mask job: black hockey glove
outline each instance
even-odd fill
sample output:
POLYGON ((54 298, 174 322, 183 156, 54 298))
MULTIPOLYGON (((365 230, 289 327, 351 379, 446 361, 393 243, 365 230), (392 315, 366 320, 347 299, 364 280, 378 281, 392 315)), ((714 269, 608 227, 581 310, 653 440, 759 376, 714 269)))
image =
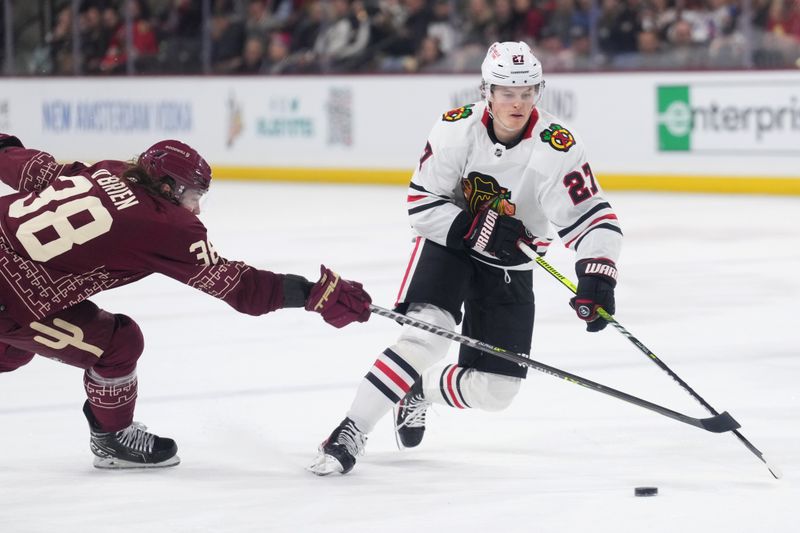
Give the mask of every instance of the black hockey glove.
POLYGON ((487 203, 475 216, 469 229, 464 237, 464 241, 468 247, 480 252, 489 252, 505 264, 520 264, 531 260, 518 247, 519 242, 532 246, 533 236, 520 220, 506 215, 501 215, 491 209, 487 203))
POLYGON ((570 300, 570 304, 580 319, 587 322, 586 330, 590 332, 596 332, 605 328, 608 322, 597 314, 597 309, 601 307, 612 316, 615 312, 615 305, 614 290, 617 278, 617 270, 613 261, 606 259, 583 259, 576 263, 576 271, 578 278, 577 295, 570 300))
POLYGON ((0 133, 0 151, 10 147, 14 147, 25 148, 21 142, 17 137, 8 135, 9 134, 0 133))

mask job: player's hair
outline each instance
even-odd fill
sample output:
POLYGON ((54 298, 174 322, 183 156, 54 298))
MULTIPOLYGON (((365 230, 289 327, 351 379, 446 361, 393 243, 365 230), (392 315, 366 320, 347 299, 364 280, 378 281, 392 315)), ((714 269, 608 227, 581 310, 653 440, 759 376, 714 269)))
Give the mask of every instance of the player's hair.
POLYGON ((150 175, 146 169, 141 165, 132 162, 122 174, 122 178, 135 185, 142 188, 149 194, 169 200, 174 203, 178 203, 173 193, 175 186, 175 180, 168 176, 156 177, 150 175))

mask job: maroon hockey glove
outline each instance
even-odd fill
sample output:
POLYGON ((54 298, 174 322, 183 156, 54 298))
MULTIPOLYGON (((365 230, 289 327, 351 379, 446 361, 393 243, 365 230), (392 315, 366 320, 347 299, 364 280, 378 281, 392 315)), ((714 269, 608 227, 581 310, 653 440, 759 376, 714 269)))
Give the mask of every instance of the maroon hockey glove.
POLYGON ((608 322, 597 314, 597 309, 601 307, 612 316, 615 312, 615 306, 614 289, 617 281, 617 270, 613 260, 601 259, 584 259, 576 262, 576 270, 578 277, 576 296, 570 300, 570 304, 576 312, 579 318, 587 322, 587 331, 596 332, 605 328, 608 322))
POLYGON ((321 278, 311 288, 305 306, 306 310, 320 313, 325 321, 337 328, 341 328, 355 321, 364 322, 368 320, 370 316, 369 305, 372 301, 370 296, 362 287, 360 283, 343 279, 338 275, 321 264, 321 278))
POLYGON ((467 246, 477 251, 490 253, 499 259, 503 264, 514 265, 531 261, 518 247, 519 242, 532 246, 533 236, 520 220, 506 215, 501 215, 489 208, 488 202, 476 214, 464 239, 467 246))

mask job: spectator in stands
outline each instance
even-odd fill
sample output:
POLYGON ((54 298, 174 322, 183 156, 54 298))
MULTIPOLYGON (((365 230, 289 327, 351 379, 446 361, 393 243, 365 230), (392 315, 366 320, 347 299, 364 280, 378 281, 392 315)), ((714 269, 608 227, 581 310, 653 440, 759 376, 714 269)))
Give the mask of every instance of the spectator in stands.
POLYGON ((361 55, 365 51, 369 41, 370 29, 369 17, 362 3, 358 1, 353 3, 352 10, 350 0, 330 0, 330 11, 327 26, 323 27, 315 42, 313 50, 316 63, 323 72, 330 71, 348 71, 351 67, 359 64, 363 59, 361 55))
POLYGON ((571 33, 571 46, 569 50, 569 70, 574 70, 583 71, 596 69, 598 67, 596 58, 593 54, 588 26, 584 26, 578 18, 578 22, 573 27, 571 33))
MULTIPOLYGON (((292 72, 416 71, 420 69, 474 70, 481 62, 486 41, 525 41, 537 47, 550 70, 596 68, 598 62, 610 68, 660 68, 664 57, 676 62, 672 68, 733 67, 752 64, 761 67, 793 67, 800 54, 800 0, 750 0, 750 8, 742 11, 743 0, 212 0, 211 41, 212 71, 221 73, 253 70, 257 63, 243 64, 247 38, 259 37, 266 71, 292 72), (267 60, 274 32, 290 35, 288 57, 284 53, 284 42, 274 42, 276 62, 267 60), (594 23, 597 49, 592 49, 588 36, 594 23), (329 10, 324 32, 321 36, 323 10, 329 10), (746 27, 751 27, 749 43, 744 36, 746 27)), ((133 32, 135 71, 146 67, 158 49, 158 72, 197 72, 201 71, 203 29, 201 0, 82 0, 79 19, 81 64, 73 65, 73 26, 71 2, 60 0, 53 27, 37 50, 20 51, 28 60, 30 71, 63 74, 125 71, 127 59, 123 8, 136 12, 133 32), (148 2, 160 8, 158 20, 150 20, 148 2)), ((250 44, 249 57, 258 56, 256 44, 250 44)))
MULTIPOLYGON (((545 26, 551 36, 557 37, 562 47, 571 45, 571 35, 570 33, 575 22, 576 12, 574 0, 555 0, 555 6, 552 12, 550 13, 545 26)), ((547 72, 547 67, 544 67, 547 72)))
POLYGON ((193 0, 172 0, 169 7, 162 13, 160 26, 158 32, 162 44, 160 52, 162 66, 167 73, 184 73, 199 72, 201 65, 201 49, 202 15, 200 3, 193 0))
MULTIPOLYGON (((383 71, 401 71, 416 70, 417 55, 424 39, 428 37, 434 17, 434 13, 429 7, 425 0, 403 0, 400 6, 402 10, 390 14, 381 20, 389 23, 389 27, 383 27, 383 40, 375 44, 372 50, 376 55, 380 56, 379 69, 383 71)), ((441 33, 449 21, 439 20, 433 29, 441 33)), ((441 14, 444 8, 438 7, 441 14)), ((388 3, 389 8, 393 7, 388 3)))
POLYGON ((797 41, 800 40, 800 4, 795 0, 772 0, 769 11, 769 15, 767 25, 767 29, 776 36, 783 37, 797 41))
POLYGON ((512 41, 516 40, 516 35, 517 19, 512 7, 512 0, 494 0, 493 5, 494 21, 493 36, 491 41, 501 42, 512 41))
POLYGON ((288 28, 291 33, 291 53, 311 51, 317 39, 322 26, 323 12, 322 6, 319 0, 310 0, 304 4, 302 9, 297 12, 297 16, 288 24, 288 28))
POLYGON ((258 38, 262 44, 268 39, 270 32, 279 27, 280 22, 273 18, 271 10, 267 7, 267 0, 249 0, 247 8, 247 15, 245 23, 245 30, 247 39, 258 38))
POLYGON ((692 31, 693 28, 691 23, 683 19, 680 19, 672 25, 668 34, 669 46, 665 54, 666 58, 666 65, 670 68, 682 69, 704 67, 707 63, 707 56, 706 47, 694 41, 692 31))
POLYGON ((747 66, 747 53, 749 49, 748 44, 743 34, 737 29, 737 17, 729 10, 725 19, 724 18, 719 32, 710 43, 708 52, 710 65, 717 68, 739 68, 747 66))
POLYGON ((444 55, 441 49, 439 40, 436 37, 428 36, 422 40, 414 58, 413 71, 422 72, 434 72, 442 70, 442 62, 444 55))
POLYGON ((545 19, 544 11, 530 0, 513 0, 513 10, 516 16, 517 24, 515 30, 515 41, 537 42, 539 38, 541 30, 544 25, 545 19))
POLYGON ((223 0, 217 1, 211 19, 211 53, 212 71, 222 74, 235 72, 242 64, 242 55, 245 39, 244 23, 237 19, 233 11, 231 2, 223 0))
POLYGON ((548 72, 556 72, 569 70, 572 62, 571 53, 565 46, 564 42, 556 29, 548 25, 543 28, 540 35, 540 40, 536 52, 544 70, 548 72))
POLYGON ((256 74, 261 73, 264 65, 264 43, 260 37, 250 37, 245 42, 241 63, 236 68, 233 72, 240 74, 256 74))
POLYGON ((45 38, 49 51, 50 65, 44 67, 44 71, 59 75, 70 74, 74 72, 72 49, 72 9, 70 5, 66 5, 57 12, 56 18, 56 22, 52 30, 45 38))
POLYGON ((619 55, 634 53, 637 49, 637 37, 640 25, 637 15, 623 0, 603 0, 597 28, 599 48, 609 62, 619 55))
POLYGON ((134 62, 135 70, 149 70, 154 63, 158 49, 157 37, 150 21, 149 9, 144 0, 126 0, 124 5, 132 22, 132 38, 133 50, 127 50, 127 37, 124 25, 120 25, 110 39, 108 48, 100 64, 100 71, 108 73, 119 73, 125 70, 129 55, 134 62))
MULTIPOLYGON (((457 20, 456 14, 452 11, 452 4, 451 0, 434 0, 430 20, 427 26, 427 36, 437 40, 439 49, 444 56, 454 50, 460 38, 455 26, 460 26, 457 20)), ((510 13, 510 0, 497 0, 508 4, 510 13)))
POLYGON ((80 21, 80 28, 81 50, 83 65, 82 71, 86 74, 96 74, 100 72, 100 65, 103 58, 108 47, 111 36, 102 23, 102 14, 98 3, 90 2, 86 2, 81 6, 80 21))
POLYGON ((468 0, 466 11, 466 18, 464 22, 462 33, 462 44, 467 45, 477 45, 485 48, 485 43, 494 41, 494 14, 488 0, 468 0))
POLYGON ((262 72, 268 74, 274 74, 289 73, 295 71, 295 67, 290 54, 290 36, 285 33, 278 32, 273 34, 269 39, 266 56, 263 62, 262 68, 262 72))

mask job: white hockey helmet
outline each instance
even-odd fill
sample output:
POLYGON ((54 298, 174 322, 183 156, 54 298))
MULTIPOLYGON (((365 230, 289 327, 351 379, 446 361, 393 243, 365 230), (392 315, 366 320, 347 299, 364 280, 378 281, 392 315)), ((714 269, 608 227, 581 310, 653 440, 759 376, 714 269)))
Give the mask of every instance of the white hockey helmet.
POLYGON ((481 66, 482 78, 481 90, 484 97, 488 101, 492 85, 516 87, 523 86, 533 86, 537 89, 536 103, 540 99, 544 86, 542 65, 525 42, 507 42, 496 42, 491 45, 481 66))

